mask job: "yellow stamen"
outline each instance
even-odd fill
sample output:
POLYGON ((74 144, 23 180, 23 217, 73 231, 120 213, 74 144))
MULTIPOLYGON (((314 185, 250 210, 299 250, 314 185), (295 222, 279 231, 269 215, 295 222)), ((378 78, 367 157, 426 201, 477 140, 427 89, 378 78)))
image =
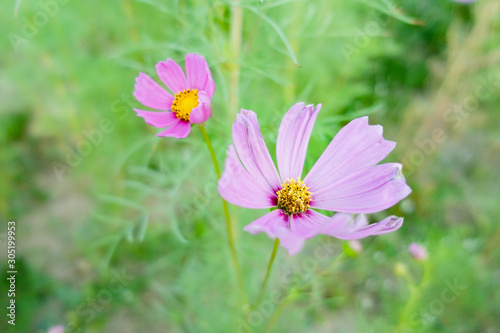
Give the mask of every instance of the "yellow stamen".
POLYGON ((197 107, 199 103, 198 100, 198 90, 194 89, 188 89, 175 94, 175 98, 172 104, 172 111, 176 113, 177 118, 187 121, 191 120, 190 119, 190 114, 193 109, 197 107))
POLYGON ((312 193, 308 190, 311 188, 306 186, 299 176, 296 181, 294 178, 290 179, 287 178, 282 185, 282 189, 277 191, 276 193, 278 197, 278 207, 284 211, 289 214, 305 212, 309 209, 309 205, 311 198, 312 193))

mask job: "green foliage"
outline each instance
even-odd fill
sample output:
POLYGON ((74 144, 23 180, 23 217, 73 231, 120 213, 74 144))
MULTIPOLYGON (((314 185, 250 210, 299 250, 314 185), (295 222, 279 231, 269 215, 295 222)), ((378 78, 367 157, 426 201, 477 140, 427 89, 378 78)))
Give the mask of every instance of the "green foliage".
MULTIPOLYGON (((386 138, 399 144, 387 160, 403 162, 413 194, 391 210, 369 217, 374 222, 389 214, 405 216, 405 225, 396 233, 362 240, 363 252, 336 260, 342 251, 340 241, 322 236, 306 242, 305 250, 293 258, 279 249, 265 301, 277 293, 279 300, 258 311, 262 319, 255 332, 267 326, 271 332, 419 332, 494 332, 499 330, 500 294, 497 287, 500 271, 498 185, 499 146, 498 115, 500 80, 486 85, 490 93, 465 109, 465 116, 449 112, 457 102, 466 105, 468 96, 474 97, 485 78, 499 76, 500 15, 494 0, 484 0, 468 6, 447 1, 249 0, 239 1, 243 10, 242 41, 239 46, 230 42, 233 1, 225 0, 87 2, 48 0, 40 2, 21 1, 16 17, 13 1, 1 3, 2 55, 0 134, 2 175, 0 179, 0 220, 17 220, 19 241, 18 315, 15 329, 1 320, 1 332, 46 332, 51 325, 63 324, 87 332, 230 332, 245 326, 227 244, 224 218, 209 154, 198 130, 183 140, 154 137, 159 130, 145 124, 132 109, 143 106, 132 97, 135 76, 141 71, 157 78, 153 65, 169 57, 182 64, 187 51, 205 55, 218 86, 213 101, 213 117, 205 124, 221 165, 231 138, 231 124, 240 107, 257 112, 263 136, 273 156, 281 117, 296 101, 323 104, 311 138, 305 167, 308 171, 342 125, 357 117, 369 115, 371 124, 383 124, 386 138), (413 261, 406 250, 411 241, 425 244, 431 257, 424 263, 413 261), (443 129, 447 139, 431 147, 422 145, 434 129, 443 129), (454 282, 464 286, 449 303, 440 296, 454 282), (230 77, 239 69, 239 93, 234 107, 230 77), (318 250, 332 248, 328 256, 313 260, 318 250), (117 273, 126 276, 116 288, 112 288, 117 273), (112 130, 102 131, 103 121, 110 121, 112 130), (85 141, 91 148, 85 154, 80 150, 85 141), (233 59, 235 47, 240 49, 240 59, 233 59), (403 266, 408 274, 399 275, 403 266)), ((252 301, 256 297, 273 243, 266 235, 252 236, 241 228, 266 212, 230 207, 245 284, 252 301)))

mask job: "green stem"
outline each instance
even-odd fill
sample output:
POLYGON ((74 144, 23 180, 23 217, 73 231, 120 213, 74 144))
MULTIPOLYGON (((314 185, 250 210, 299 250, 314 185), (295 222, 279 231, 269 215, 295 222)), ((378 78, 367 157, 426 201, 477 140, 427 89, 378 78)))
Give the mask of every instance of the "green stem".
POLYGON ((270 331, 271 329, 283 311, 286 305, 290 302, 289 298, 290 294, 287 294, 287 295, 283 300, 278 306, 263 329, 263 333, 271 332, 270 331))
POLYGON ((416 313, 418 305, 421 299, 422 295, 426 288, 428 283, 432 278, 432 270, 428 263, 424 261, 423 266, 424 272, 421 280, 417 285, 409 272, 405 271, 403 276, 407 282, 410 291, 410 295, 400 316, 399 322, 395 332, 405 332, 412 328, 411 323, 411 315, 416 313))
POLYGON ((268 264, 266 273, 259 293, 254 304, 253 304, 252 308, 257 308, 260 303, 264 295, 264 294, 270 274, 271 269, 279 246, 279 240, 280 239, 276 238, 274 244, 274 245, 270 259, 268 264))
POLYGON ((210 153, 214 166, 216 173, 218 179, 220 179, 221 175, 219 166, 215 153, 209 137, 204 127, 204 126, 199 125, 201 126, 198 126, 206 143, 210 153))
MULTIPOLYGON (((282 301, 271 316, 263 330, 263 333, 269 332, 272 327, 278 319, 286 305, 292 302, 294 298, 291 293, 292 289, 296 292, 300 292, 304 291, 300 288, 304 288, 312 280, 308 280, 301 285, 296 288, 290 288, 282 301)), ((340 265, 346 257, 342 253, 341 254, 316 276, 321 276, 329 273, 333 269, 340 265)))
MULTIPOLYGON (((237 278, 241 296, 245 308, 248 303, 244 285, 240 267, 238 261, 237 254, 235 246, 234 239, 230 217, 227 202, 221 197, 225 216, 228 236, 228 243, 229 243, 232 260, 233 267, 237 278)), ((221 174, 218 162, 212 145, 209 137, 204 127, 205 126, 200 125, 199 128, 206 143, 212 159, 216 173, 218 179, 220 179, 221 174)))
POLYGON ((347 260, 347 258, 344 253, 342 253, 336 257, 332 262, 319 273, 318 272, 318 276, 325 276, 331 273, 332 270, 336 269, 339 265, 343 263, 346 258, 347 260))
POLYGON ((228 97, 229 115, 237 114, 239 90, 239 79, 241 67, 240 64, 240 55, 242 39, 243 13, 243 9, 240 4, 240 0, 235 0, 231 9, 230 32, 230 47, 231 53, 230 76, 230 85, 231 89, 228 97))

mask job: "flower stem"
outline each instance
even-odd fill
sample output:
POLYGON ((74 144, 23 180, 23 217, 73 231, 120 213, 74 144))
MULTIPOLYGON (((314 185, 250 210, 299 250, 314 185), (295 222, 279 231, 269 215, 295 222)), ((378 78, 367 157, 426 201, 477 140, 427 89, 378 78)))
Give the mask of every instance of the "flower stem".
POLYGON ((263 333, 266 333, 270 331, 270 330, 273 326, 278 318, 279 318, 285 307, 287 305, 290 303, 290 294, 287 294, 287 295, 278 306, 263 329, 263 333))
MULTIPOLYGON (((272 327, 278 319, 286 305, 290 304, 297 297, 297 293, 303 292, 305 286, 309 284, 312 280, 306 280, 300 285, 298 285, 289 289, 286 295, 276 309, 269 319, 266 325, 263 330, 263 333, 266 333, 270 331, 272 327)), ((338 267, 342 263, 346 257, 342 253, 325 268, 315 277, 325 275, 329 273, 331 274, 333 269, 338 267)))
MULTIPOLYGON (((232 228, 227 202, 221 197, 225 216, 228 236, 228 241, 230 248, 232 262, 237 279, 240 291, 241 297, 243 301, 245 308, 248 303, 244 285, 240 267, 238 261, 237 254, 234 242, 234 238, 232 228)), ((221 176, 220 170, 214 150, 209 137, 203 125, 200 125, 199 128, 204 139, 206 143, 212 159, 218 180, 221 176)))
POLYGON ((230 85, 231 89, 228 102, 229 108, 229 115, 237 114, 239 90, 239 79, 241 66, 240 65, 240 56, 242 37, 243 15, 243 8, 241 7, 240 0, 235 0, 231 8, 230 31, 230 46, 231 54, 230 77, 230 85))
POLYGON ((216 155, 207 132, 206 131, 204 127, 205 126, 199 125, 201 126, 198 126, 206 143, 210 153, 214 166, 218 180, 221 176, 219 165, 217 161, 216 155))
POLYGON ((418 309, 416 309, 426 288, 428 284, 432 279, 432 267, 429 266, 427 262, 424 262, 423 265, 424 272, 421 281, 417 284, 412 277, 407 271, 403 276, 407 283, 409 289, 410 295, 405 305, 403 310, 400 314, 399 322, 395 332, 406 332, 411 329, 415 329, 415 323, 412 322, 412 315, 416 313, 418 309))
POLYGON ((253 308, 257 308, 260 303, 264 295, 264 294, 267 284, 272 266, 279 246, 279 240, 280 239, 276 238, 274 244, 274 245, 270 259, 268 264, 266 273, 259 293, 252 307, 253 308))

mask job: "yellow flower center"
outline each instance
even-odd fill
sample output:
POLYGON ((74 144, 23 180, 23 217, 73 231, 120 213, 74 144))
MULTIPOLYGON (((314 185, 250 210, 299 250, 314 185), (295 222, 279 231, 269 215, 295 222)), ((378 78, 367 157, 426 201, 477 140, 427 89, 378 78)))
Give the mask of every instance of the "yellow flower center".
POLYGON ((282 185, 282 189, 277 191, 276 193, 278 197, 278 208, 284 211, 289 214, 305 212, 310 208, 309 204, 311 200, 311 192, 309 191, 310 187, 306 187, 306 186, 299 176, 296 181, 294 178, 290 179, 286 179, 282 185))
POLYGON ((191 120, 190 119, 190 114, 193 109, 198 106, 199 102, 198 101, 198 90, 194 89, 188 89, 175 94, 175 98, 172 104, 172 111, 176 113, 177 118, 187 121, 191 120))

